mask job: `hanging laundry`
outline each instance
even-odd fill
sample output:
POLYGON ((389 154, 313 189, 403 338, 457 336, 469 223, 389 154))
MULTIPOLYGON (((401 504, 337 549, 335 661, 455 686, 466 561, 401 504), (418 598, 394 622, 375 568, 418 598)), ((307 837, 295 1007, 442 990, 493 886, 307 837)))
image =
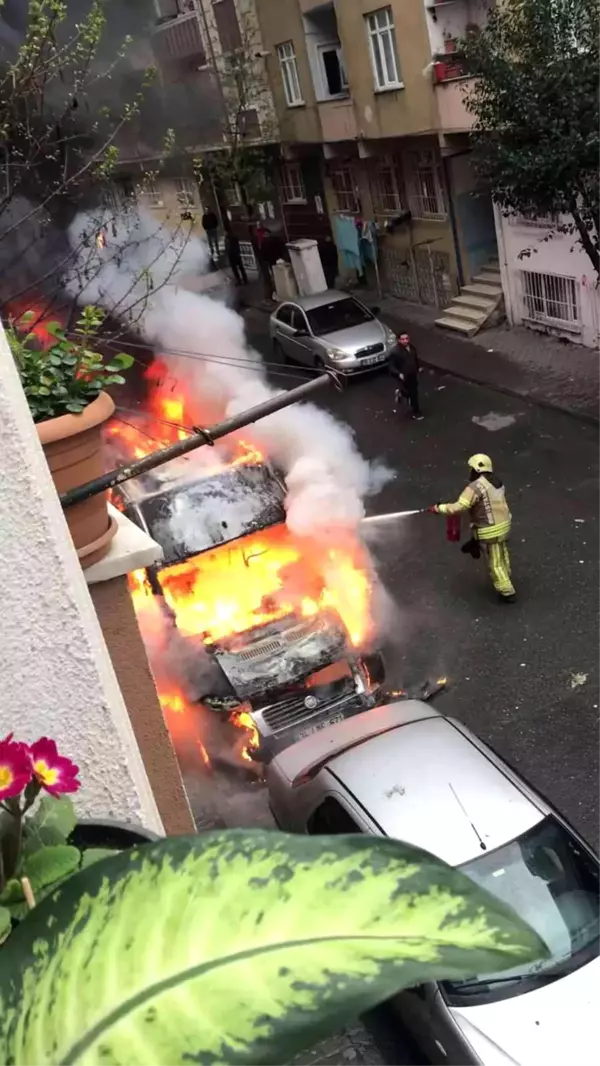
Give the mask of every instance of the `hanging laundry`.
POLYGON ((356 271, 362 276, 364 268, 360 250, 360 240, 354 217, 350 216, 339 215, 334 217, 333 222, 335 241, 345 266, 356 271))
POLYGON ((361 224, 360 243, 360 249, 362 258, 364 262, 377 263, 378 247, 378 237, 376 224, 370 220, 363 220, 361 224))

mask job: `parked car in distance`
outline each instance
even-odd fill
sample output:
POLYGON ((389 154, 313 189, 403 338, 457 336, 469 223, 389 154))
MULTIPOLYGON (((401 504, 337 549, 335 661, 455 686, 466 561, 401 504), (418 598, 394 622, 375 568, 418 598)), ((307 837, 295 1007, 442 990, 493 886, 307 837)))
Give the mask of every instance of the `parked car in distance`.
POLYGON ((389 1005, 431 1063, 540 1066, 592 1065, 598 1059, 596 1018, 600 992, 598 858, 567 822, 508 766, 459 722, 443 716, 428 704, 408 700, 363 713, 303 739, 275 757, 268 770, 269 803, 276 822, 284 830, 313 834, 358 832, 394 837, 430 851, 514 908, 549 946, 549 958, 496 973, 474 973, 463 980, 428 984, 400 993, 389 1005))
POLYGON ((394 332, 377 318, 378 308, 370 310, 352 295, 336 290, 328 290, 317 295, 300 297, 280 304, 270 317, 270 330, 275 356, 318 368, 326 367, 347 375, 360 374, 385 364, 396 341, 394 332))

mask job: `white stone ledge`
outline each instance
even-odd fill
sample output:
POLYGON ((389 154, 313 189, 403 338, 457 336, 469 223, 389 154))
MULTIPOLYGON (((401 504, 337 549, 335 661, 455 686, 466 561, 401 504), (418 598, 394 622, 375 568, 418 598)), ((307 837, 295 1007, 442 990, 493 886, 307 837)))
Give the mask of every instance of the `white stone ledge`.
POLYGON ((159 561, 163 556, 162 548, 151 537, 116 508, 109 504, 109 512, 116 520, 118 529, 111 543, 110 549, 105 557, 84 571, 88 585, 105 581, 122 576, 133 570, 147 567, 159 561))

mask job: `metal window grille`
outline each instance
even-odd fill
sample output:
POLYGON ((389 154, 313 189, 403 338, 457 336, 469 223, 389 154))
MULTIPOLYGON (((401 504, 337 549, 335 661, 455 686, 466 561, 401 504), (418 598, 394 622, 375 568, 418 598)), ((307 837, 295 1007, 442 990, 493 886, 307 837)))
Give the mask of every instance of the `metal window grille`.
POLYGON ((530 319, 552 325, 579 326, 580 318, 578 292, 575 278, 552 274, 546 274, 529 271, 521 271, 523 297, 526 315, 530 319))
POLYGON ((336 202, 336 206, 337 210, 352 213, 358 212, 359 207, 355 190, 352 171, 350 167, 338 167, 330 170, 330 178, 336 202))
POLYGON ((370 173, 370 185, 374 211, 376 215, 389 215, 397 213, 402 209, 401 184, 400 176, 396 160, 386 159, 377 162, 370 173))
POLYGON ((553 214, 548 213, 535 216, 516 213, 509 215, 509 224, 515 226, 521 227, 542 228, 552 228, 556 225, 557 219, 553 214))
POLYGON ((306 203, 306 196, 301 168, 299 164, 287 164, 282 168, 281 175, 281 186, 284 202, 289 203, 306 203))
POLYGON ((417 219, 446 219, 446 208, 442 182, 440 164, 432 150, 422 150, 409 153, 408 158, 408 173, 409 205, 413 217, 417 219))
POLYGON ((185 209, 194 209, 200 207, 198 187, 194 179, 186 177, 176 178, 177 194, 177 199, 180 206, 185 209))
POLYGON ((234 181, 231 185, 225 187, 223 191, 226 204, 229 207, 233 207, 241 205, 242 201, 242 195, 239 183, 234 181))
POLYGON ((395 29, 391 7, 384 7, 365 16, 369 41, 375 86, 379 90, 401 86, 395 38, 395 29))
POLYGON ((286 101, 288 106, 292 106, 303 103, 303 99, 300 84, 296 57, 292 41, 288 41, 277 46, 276 50, 279 61, 282 77, 286 101))
POLYGON ((147 207, 154 208, 162 208, 164 205, 162 193, 154 178, 147 175, 141 188, 142 199, 147 207))

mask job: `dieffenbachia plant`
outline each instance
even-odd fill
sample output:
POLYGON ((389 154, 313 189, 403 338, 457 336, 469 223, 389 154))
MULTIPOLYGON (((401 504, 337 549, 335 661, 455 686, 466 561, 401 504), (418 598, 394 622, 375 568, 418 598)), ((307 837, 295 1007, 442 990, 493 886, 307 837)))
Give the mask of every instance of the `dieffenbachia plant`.
POLYGON ((239 830, 171 839, 121 852, 71 877, 27 916, 0 950, 0 1062, 94 1066, 203 1062, 256 1064, 280 1063, 402 988, 430 980, 493 972, 545 956, 546 950, 536 934, 508 908, 437 858, 394 840, 356 836, 308 838, 263 831, 239 830))

